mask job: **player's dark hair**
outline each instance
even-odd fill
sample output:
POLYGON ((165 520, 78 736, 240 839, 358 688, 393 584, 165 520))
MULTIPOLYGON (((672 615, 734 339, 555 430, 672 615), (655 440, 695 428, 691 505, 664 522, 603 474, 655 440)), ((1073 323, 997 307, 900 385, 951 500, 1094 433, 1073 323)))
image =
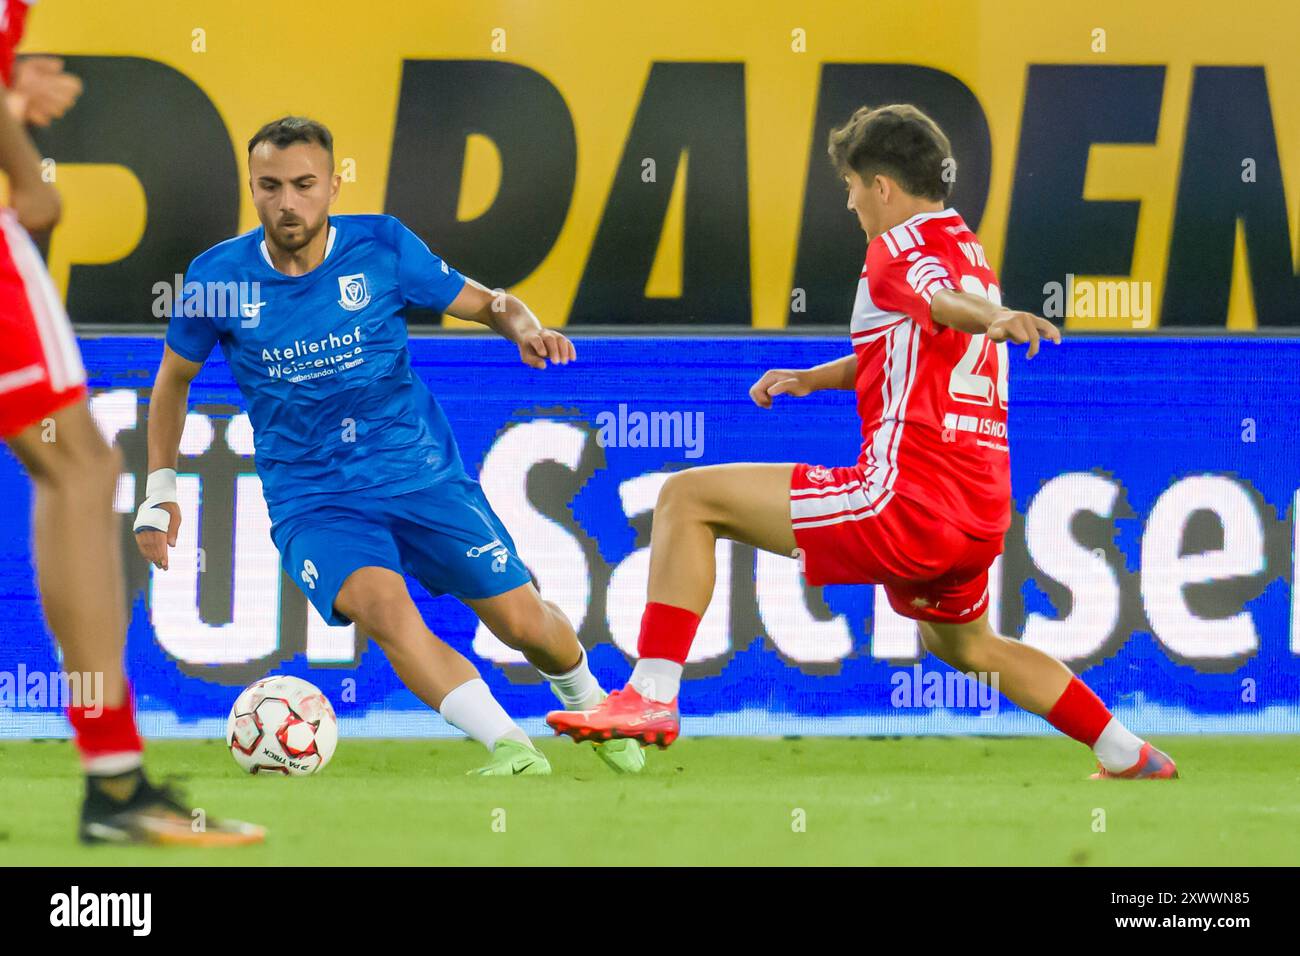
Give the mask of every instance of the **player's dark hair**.
POLYGON ((257 145, 263 142, 269 142, 278 149, 282 149, 290 145, 301 142, 318 144, 330 154, 332 166, 333 156, 333 138, 329 130, 322 124, 309 118, 298 116, 286 116, 266 124, 258 130, 248 142, 248 150, 250 154, 257 145))
POLYGON ((931 118, 910 104, 897 104, 872 108, 864 106, 858 109, 844 125, 830 131, 828 153, 838 173, 844 177, 851 169, 868 182, 876 175, 887 175, 896 181, 911 195, 935 201, 945 201, 950 197, 954 167, 949 139, 931 118))

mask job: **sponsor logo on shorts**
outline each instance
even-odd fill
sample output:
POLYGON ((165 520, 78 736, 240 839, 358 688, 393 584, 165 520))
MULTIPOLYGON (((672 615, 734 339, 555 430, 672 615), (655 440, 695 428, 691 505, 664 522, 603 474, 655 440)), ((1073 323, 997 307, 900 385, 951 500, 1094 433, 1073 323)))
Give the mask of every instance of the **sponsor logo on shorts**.
MULTIPOLYGON (((939 610, 941 602, 937 601, 931 601, 923 596, 917 596, 910 601, 911 606, 920 610, 939 610)), ((986 588, 978 600, 972 605, 954 613, 954 617, 962 617, 975 612, 982 608, 988 599, 988 592, 986 588)))
POLYGON ((466 553, 466 557, 476 558, 490 552, 493 558, 492 569, 493 573, 504 573, 509 557, 509 552, 499 539, 494 539, 486 544, 468 549, 466 553))
POLYGON ((806 470, 806 476, 808 480, 817 483, 826 483, 833 480, 833 474, 829 469, 824 466, 817 465, 811 467, 806 470))
POLYGON ((984 606, 988 599, 988 592, 986 588, 978 600, 971 606, 960 611, 957 616, 963 616, 975 612, 984 606))

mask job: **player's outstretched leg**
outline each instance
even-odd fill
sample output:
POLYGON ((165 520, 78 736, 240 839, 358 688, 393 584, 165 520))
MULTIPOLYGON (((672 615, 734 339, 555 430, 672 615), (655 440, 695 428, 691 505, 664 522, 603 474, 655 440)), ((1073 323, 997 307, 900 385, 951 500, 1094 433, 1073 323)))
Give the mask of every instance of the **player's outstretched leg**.
POLYGON ((989 625, 987 611, 974 621, 958 624, 919 622, 925 648, 959 671, 998 675, 999 690, 1023 709, 1042 716, 1058 730, 1093 749, 1100 767, 1092 778, 1159 779, 1177 778, 1178 772, 1173 759, 1135 735, 1112 715, 1095 693, 1058 660, 1022 642, 997 635, 989 625))
MULTIPOLYGON (((508 646, 521 652, 548 682, 553 692, 567 711, 587 711, 595 708, 607 697, 589 668, 587 655, 566 615, 555 603, 543 600, 533 584, 529 583, 493 597, 465 601, 492 633, 508 646)), ((594 750, 603 762, 617 773, 639 773, 645 766, 645 755, 635 740, 620 739, 595 743, 594 750)))
POLYGON ((638 644, 638 659, 627 687, 614 692, 593 710, 549 713, 546 721, 557 732, 582 740, 631 739, 665 748, 678 737, 680 724, 677 700, 682 672, 697 629, 711 599, 715 581, 715 545, 719 538, 734 540, 778 554, 793 555, 796 545, 790 519, 790 487, 793 464, 735 464, 692 469, 669 476, 660 492, 653 519, 649 584, 638 644))
POLYGON ((387 568, 366 566, 349 574, 334 600, 334 608, 379 644, 397 675, 412 692, 454 726, 489 749, 493 755, 489 763, 470 773, 495 776, 544 775, 552 772, 548 760, 533 745, 530 738, 506 713, 470 661, 428 630, 405 585, 402 576, 387 568))
POLYGON ((142 773, 142 743, 136 727, 123 660, 126 624, 120 558, 119 524, 111 503, 121 468, 120 453, 106 445, 83 400, 79 400, 7 440, 30 475, 34 488, 34 548, 40 594, 49 625, 63 653, 63 668, 76 697, 67 710, 86 775, 86 791, 80 825, 80 839, 90 843, 167 843, 208 846, 258 843, 265 837, 262 828, 238 822, 199 818, 171 791, 154 787, 142 773))

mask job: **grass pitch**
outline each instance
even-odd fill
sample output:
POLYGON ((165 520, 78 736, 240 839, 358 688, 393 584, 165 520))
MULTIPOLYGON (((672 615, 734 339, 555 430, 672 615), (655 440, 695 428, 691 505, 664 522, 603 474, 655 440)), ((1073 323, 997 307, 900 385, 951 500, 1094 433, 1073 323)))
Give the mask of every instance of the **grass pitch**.
POLYGON ((540 742, 556 772, 549 778, 466 779, 463 772, 483 762, 483 749, 464 741, 343 739, 331 765, 318 777, 292 779, 243 776, 218 741, 154 741, 145 755, 154 777, 177 776, 190 797, 208 812, 259 822, 270 829, 265 846, 224 850, 82 847, 73 839, 81 786, 75 752, 66 741, 0 743, 0 865, 568 865, 572 864, 857 865, 1296 865, 1300 854, 1300 737, 1181 737, 1155 741, 1177 759, 1184 779, 1166 782, 1089 781, 1090 754, 1064 739, 922 738, 685 739, 663 752, 652 750, 645 775, 616 777, 585 748, 563 739, 540 742))

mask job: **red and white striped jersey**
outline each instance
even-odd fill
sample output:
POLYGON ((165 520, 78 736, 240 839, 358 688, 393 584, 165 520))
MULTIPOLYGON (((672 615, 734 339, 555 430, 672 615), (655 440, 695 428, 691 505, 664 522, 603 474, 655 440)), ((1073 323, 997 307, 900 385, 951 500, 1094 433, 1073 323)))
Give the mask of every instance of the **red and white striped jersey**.
POLYGON ((1007 345, 932 322, 930 300, 942 289, 961 290, 1001 303, 1000 288, 976 236, 953 209, 917 215, 870 241, 858 287, 850 334, 857 358, 856 392, 864 442, 859 460, 865 479, 883 491, 920 502, 975 538, 1003 535, 1010 522, 1010 480, 1007 428, 1007 345))

